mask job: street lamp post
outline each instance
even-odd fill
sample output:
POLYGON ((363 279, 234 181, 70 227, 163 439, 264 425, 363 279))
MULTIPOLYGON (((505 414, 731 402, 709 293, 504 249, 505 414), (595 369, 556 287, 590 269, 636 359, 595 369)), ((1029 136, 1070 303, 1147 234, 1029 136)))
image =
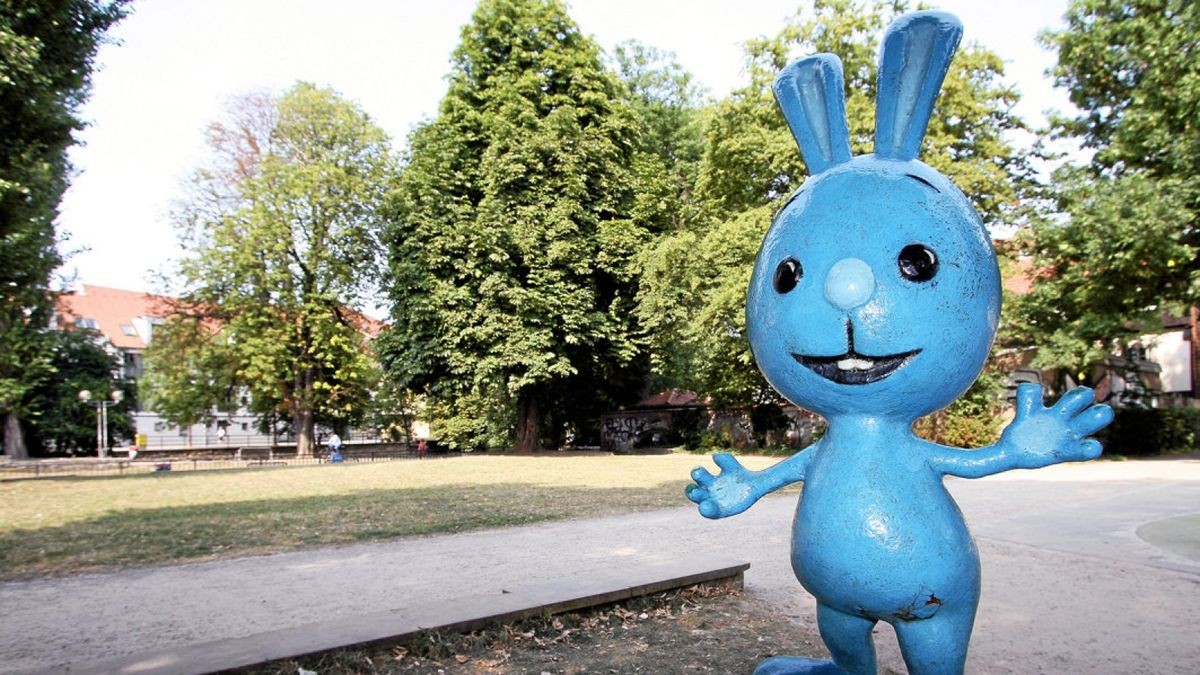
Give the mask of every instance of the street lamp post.
POLYGON ((123 391, 118 389, 111 392, 111 400, 100 399, 92 401, 92 393, 88 390, 81 390, 78 394, 81 401, 97 408, 97 449, 99 458, 106 458, 108 449, 107 409, 111 406, 119 404, 123 397, 123 391))

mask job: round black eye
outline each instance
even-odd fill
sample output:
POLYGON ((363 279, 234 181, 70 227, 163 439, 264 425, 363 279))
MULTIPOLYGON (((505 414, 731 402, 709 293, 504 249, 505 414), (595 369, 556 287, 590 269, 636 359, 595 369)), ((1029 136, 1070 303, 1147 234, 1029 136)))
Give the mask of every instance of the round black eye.
POLYGON ((908 280, 919 282, 928 281, 934 277, 938 270, 938 260, 936 254, 929 248, 921 244, 912 244, 903 248, 898 257, 898 264, 901 275, 908 280))
POLYGON ((774 273, 773 282, 774 287, 777 292, 782 294, 790 292, 797 284, 799 280, 803 275, 803 269, 799 262, 793 258, 787 258, 779 263, 774 273))

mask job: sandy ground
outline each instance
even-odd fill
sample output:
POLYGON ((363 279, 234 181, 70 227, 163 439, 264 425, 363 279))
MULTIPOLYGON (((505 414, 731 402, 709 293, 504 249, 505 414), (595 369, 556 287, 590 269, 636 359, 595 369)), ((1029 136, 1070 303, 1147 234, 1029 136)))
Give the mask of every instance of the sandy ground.
MULTIPOLYGON (((0 584, 0 606, 6 625, 0 636, 0 672, 53 671, 66 664, 270 630, 558 578, 608 567, 664 561, 694 552, 751 562, 746 588, 803 626, 815 627, 813 600, 794 581, 787 558, 794 497, 770 497, 744 514, 722 521, 706 521, 690 507, 629 515, 167 567, 0 584)), ((978 481, 952 480, 948 483, 974 532, 982 557, 984 587, 967 668, 971 673, 1200 673, 1200 560, 1189 554, 1200 539, 1200 519, 1182 517, 1200 515, 1200 459, 1062 465, 1033 472, 1014 472, 978 481)), ((885 625, 876 632, 881 663, 903 671, 891 629, 885 625)))

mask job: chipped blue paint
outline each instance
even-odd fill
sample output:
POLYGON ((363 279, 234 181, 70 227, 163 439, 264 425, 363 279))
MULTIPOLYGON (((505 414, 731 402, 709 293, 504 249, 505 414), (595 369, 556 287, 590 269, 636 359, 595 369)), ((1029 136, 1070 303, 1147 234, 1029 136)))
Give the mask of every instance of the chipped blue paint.
POLYGON ((704 517, 719 518, 739 514, 771 491, 798 481, 806 483, 793 524, 792 562, 798 580, 816 598, 819 627, 833 661, 778 656, 762 663, 756 673, 874 673, 877 666, 870 632, 878 620, 893 624, 910 673, 960 673, 963 669, 980 590, 979 557, 959 510, 942 483, 946 475, 970 477, 1098 457, 1102 448, 1091 436, 1113 418, 1108 405, 1094 405, 1092 391, 1079 387, 1045 408, 1039 385, 1020 385, 1015 419, 994 446, 973 450, 945 447, 919 439, 911 432, 915 419, 949 405, 973 383, 988 357, 1000 313, 1000 277, 990 239, 967 198, 946 178, 916 158, 937 95, 962 32, 960 21, 944 12, 924 11, 901 16, 887 31, 881 56, 875 155, 850 157, 840 61, 830 53, 813 56, 788 66, 777 78, 774 91, 812 175, 776 218, 761 245, 748 292, 747 321, 753 354, 768 381, 790 401, 824 415, 830 426, 819 442, 761 472, 749 471, 729 454, 714 455, 719 474, 697 467, 687 493, 704 517))

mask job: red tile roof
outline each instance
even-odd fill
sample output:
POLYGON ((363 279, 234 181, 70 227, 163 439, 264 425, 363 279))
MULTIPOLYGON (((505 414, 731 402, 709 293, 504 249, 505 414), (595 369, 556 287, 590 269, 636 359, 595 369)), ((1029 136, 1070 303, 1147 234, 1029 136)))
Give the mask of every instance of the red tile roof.
MULTIPOLYGON (((77 325, 77 320, 90 320, 95 322, 94 326, 87 324, 102 333, 115 347, 125 349, 143 349, 147 346, 142 335, 137 334, 135 319, 163 319, 171 314, 172 297, 84 284, 82 291, 63 293, 58 300, 58 318, 60 325, 77 325), (134 334, 130 336, 122 326, 129 326, 134 334)), ((347 321, 369 339, 374 339, 387 326, 382 322, 350 309, 345 309, 344 314, 347 321)))
POLYGON ((632 408, 686 407, 705 407, 706 403, 700 399, 699 395, 692 391, 671 389, 653 394, 637 402, 632 408))
POLYGON ((77 325, 77 320, 90 320, 95 322, 94 328, 102 334, 116 347, 126 349, 144 349, 147 345, 137 330, 127 330, 134 335, 129 335, 124 327, 135 328, 135 319, 163 318, 169 311, 169 297, 131 291, 84 284, 81 291, 64 293, 58 299, 59 324, 77 325))

